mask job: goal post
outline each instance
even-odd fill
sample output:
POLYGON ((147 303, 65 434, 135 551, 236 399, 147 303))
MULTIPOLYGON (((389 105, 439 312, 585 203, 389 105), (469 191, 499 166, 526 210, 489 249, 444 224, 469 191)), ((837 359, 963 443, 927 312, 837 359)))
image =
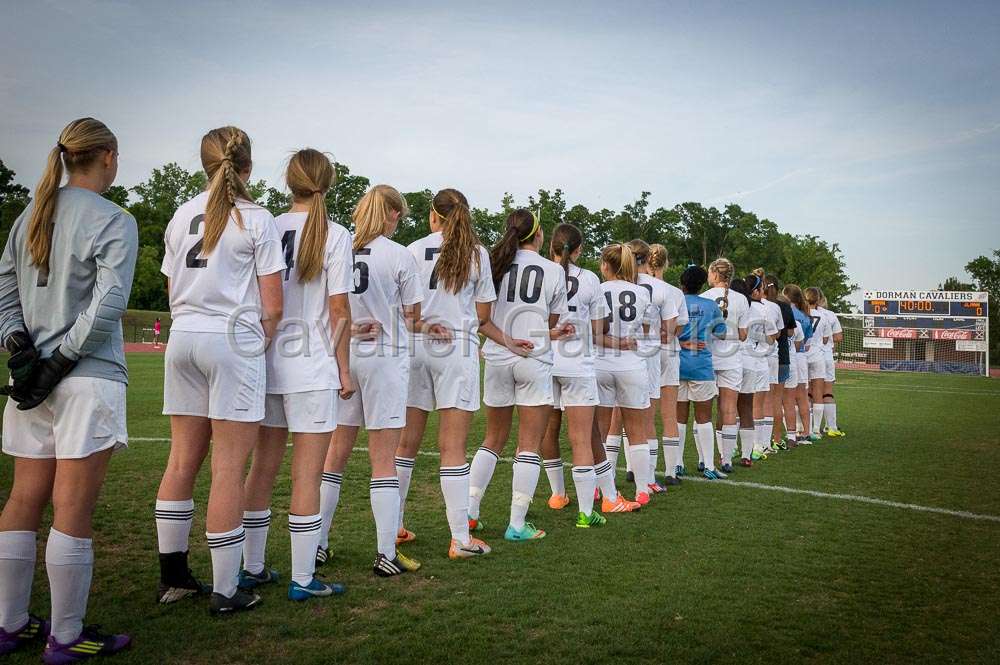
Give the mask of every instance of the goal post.
POLYGON ((837 314, 844 331, 843 341, 836 349, 836 360, 839 367, 887 371, 946 373, 989 376, 989 331, 986 292, 908 291, 865 291, 864 314, 837 314))

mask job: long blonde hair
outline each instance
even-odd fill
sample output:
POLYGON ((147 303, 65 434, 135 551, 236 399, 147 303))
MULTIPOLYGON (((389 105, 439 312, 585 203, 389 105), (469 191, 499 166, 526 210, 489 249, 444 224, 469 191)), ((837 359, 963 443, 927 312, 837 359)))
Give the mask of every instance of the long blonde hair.
POLYGON ((386 228, 392 213, 398 212, 400 220, 410 212, 405 199, 399 191, 387 184, 379 184, 368 190, 358 202, 352 214, 352 218, 355 228, 353 247, 355 251, 363 248, 373 240, 386 232, 386 228))
POLYGON ((36 189, 27 229, 27 246, 33 263, 42 273, 49 270, 49 257, 54 229, 53 217, 64 168, 70 173, 87 169, 96 161, 102 152, 117 151, 117 139, 104 123, 88 117, 72 121, 61 132, 56 146, 50 150, 45 168, 36 189))
POLYGON ((634 239, 626 243, 633 254, 637 268, 646 265, 648 261, 650 252, 650 245, 641 239, 634 239))
POLYGON ((637 266, 634 254, 627 243, 614 243, 603 248, 601 254, 601 262, 607 264, 615 277, 630 282, 635 283, 637 278, 637 266))
POLYGON ((822 306, 822 302, 825 298, 822 291, 819 287, 809 287, 804 290, 804 297, 809 304, 811 309, 822 306))
POLYGON ((649 246, 649 254, 647 260, 647 264, 650 270, 658 273, 667 267, 668 261, 668 253, 666 248, 661 244, 653 244, 649 246))
POLYGON ((709 273, 715 272, 719 279, 726 284, 720 308, 724 318, 728 315, 728 303, 729 286, 734 274, 734 267, 731 261, 723 257, 719 257, 709 265, 709 273))
POLYGON ((459 292, 469 280, 473 267, 478 274, 480 267, 480 242, 472 224, 471 212, 466 197, 457 190, 449 188, 438 192, 432 200, 432 211, 441 219, 443 240, 439 257, 435 267, 435 273, 440 284, 453 293, 459 292))
POLYGON ((252 164, 250 139, 242 129, 231 126, 214 129, 205 134, 201 143, 201 159, 204 170, 209 180, 208 188, 209 194, 205 214, 202 253, 206 255, 213 251, 224 231, 232 213, 239 228, 244 229, 242 216, 236 204, 238 200, 254 201, 239 173, 250 171, 252 164))
POLYGON ((326 194, 333 184, 335 177, 335 171, 327 156, 315 149, 305 148, 295 153, 290 160, 286 172, 286 182, 296 201, 309 201, 309 207, 296 259, 296 264, 300 283, 306 283, 312 280, 322 272, 328 231, 328 218, 325 200, 326 194))

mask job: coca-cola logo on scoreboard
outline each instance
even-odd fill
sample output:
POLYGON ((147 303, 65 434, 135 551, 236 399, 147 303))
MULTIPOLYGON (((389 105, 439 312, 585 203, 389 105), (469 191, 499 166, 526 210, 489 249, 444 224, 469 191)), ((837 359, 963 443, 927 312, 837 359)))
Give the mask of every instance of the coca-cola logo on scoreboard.
POLYGON ((943 330, 933 330, 933 338, 937 340, 971 340, 973 336, 971 330, 950 330, 947 329, 943 330))
POLYGON ((879 328, 879 336, 884 338, 903 339, 916 339, 918 335, 918 330, 913 328, 879 328))

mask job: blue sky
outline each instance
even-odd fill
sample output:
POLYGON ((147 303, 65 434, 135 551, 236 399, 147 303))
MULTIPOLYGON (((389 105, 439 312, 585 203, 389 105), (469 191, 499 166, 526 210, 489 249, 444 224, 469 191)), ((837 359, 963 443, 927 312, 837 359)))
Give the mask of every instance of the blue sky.
POLYGON ((334 7, 327 3, 6 2, 0 27, 0 157, 31 187, 62 126, 72 118, 90 114, 105 121, 121 139, 121 184, 131 185, 168 160, 198 169, 198 139, 207 128, 233 122, 254 139, 256 175, 278 184, 289 152, 306 145, 329 151, 355 171, 404 190, 457 186, 479 207, 497 207, 505 191, 522 200, 539 187, 562 187, 569 201, 616 209, 648 189, 656 206, 691 200, 718 205, 734 201, 793 233, 814 233, 843 247, 852 278, 865 288, 933 288, 947 275, 961 275, 965 262, 1000 245, 1000 3, 740 3, 549 2, 476 9, 473 3, 396 2, 334 7))

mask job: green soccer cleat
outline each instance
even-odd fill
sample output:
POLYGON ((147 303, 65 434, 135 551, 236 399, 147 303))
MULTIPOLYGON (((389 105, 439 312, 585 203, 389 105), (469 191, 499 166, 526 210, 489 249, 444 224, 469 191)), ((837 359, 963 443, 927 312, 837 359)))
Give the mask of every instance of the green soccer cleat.
POLYGON ((578 515, 576 522, 576 528, 586 528, 604 526, 608 520, 596 511, 592 511, 589 516, 581 512, 578 515))

